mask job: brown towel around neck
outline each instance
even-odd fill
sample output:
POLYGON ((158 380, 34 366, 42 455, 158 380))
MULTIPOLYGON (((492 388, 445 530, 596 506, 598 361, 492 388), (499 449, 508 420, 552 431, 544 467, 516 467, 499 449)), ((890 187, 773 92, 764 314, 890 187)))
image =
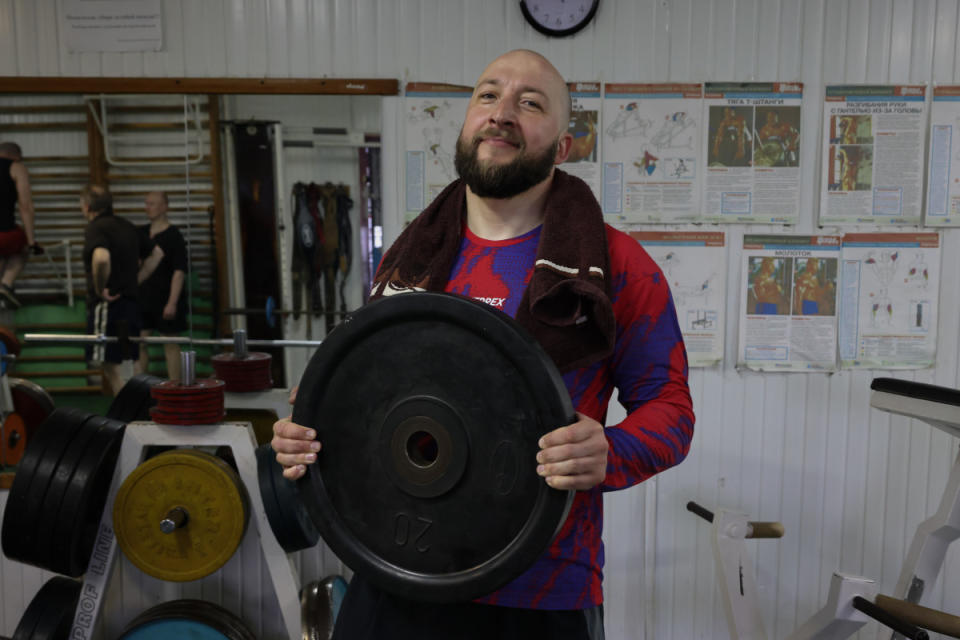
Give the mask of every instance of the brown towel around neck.
MULTIPOLYGON (((588 185, 580 179, 557 169, 545 203, 545 215, 534 270, 516 315, 516 321, 535 337, 562 372, 588 365, 611 354, 615 339, 615 322, 610 295, 610 259, 602 213, 588 185)), ((444 291, 462 242, 466 217, 465 184, 458 179, 447 187, 401 234, 384 256, 373 285, 370 300, 407 291, 444 291)))

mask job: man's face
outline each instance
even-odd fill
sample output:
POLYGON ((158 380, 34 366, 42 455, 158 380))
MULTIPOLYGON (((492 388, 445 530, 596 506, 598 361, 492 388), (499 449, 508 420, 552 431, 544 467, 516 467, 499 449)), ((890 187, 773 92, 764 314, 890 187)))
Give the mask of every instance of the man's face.
POLYGON ((507 198, 523 192, 549 177, 555 164, 563 162, 568 155, 572 138, 567 131, 567 97, 565 85, 554 68, 537 56, 522 52, 512 52, 497 59, 483 72, 471 98, 456 149, 455 166, 459 174, 475 194, 482 197, 507 198))
POLYGON ((148 194, 145 200, 145 208, 148 219, 152 221, 165 214, 167 210, 167 206, 162 195, 158 193, 154 192, 149 194, 148 194))

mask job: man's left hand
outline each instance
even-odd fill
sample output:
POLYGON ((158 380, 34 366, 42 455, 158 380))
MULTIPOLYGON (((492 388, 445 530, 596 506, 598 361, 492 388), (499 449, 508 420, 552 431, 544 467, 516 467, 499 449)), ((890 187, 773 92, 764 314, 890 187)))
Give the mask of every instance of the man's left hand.
POLYGON ((177 304, 167 304, 164 308, 162 314, 163 319, 167 320, 171 320, 175 318, 177 310, 177 304))
POLYGON ((537 455, 537 473, 544 478, 551 487, 562 490, 585 490, 593 488, 604 480, 606 474, 608 445, 603 426, 595 420, 577 411, 577 422, 557 429, 540 438, 541 451, 537 455))
POLYGON ((109 288, 105 287, 102 291, 101 295, 102 299, 108 302, 112 302, 119 299, 121 296, 120 294, 112 295, 110 292, 109 288))

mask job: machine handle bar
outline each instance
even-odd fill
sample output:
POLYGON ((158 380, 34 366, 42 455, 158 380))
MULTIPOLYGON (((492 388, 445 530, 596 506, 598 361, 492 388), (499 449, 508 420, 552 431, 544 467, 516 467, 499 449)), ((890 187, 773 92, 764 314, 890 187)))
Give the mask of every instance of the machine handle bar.
POLYGON ((904 621, 883 609, 872 602, 860 596, 855 596, 852 603, 854 608, 893 630, 911 640, 928 640, 929 636, 926 631, 914 625, 904 621))

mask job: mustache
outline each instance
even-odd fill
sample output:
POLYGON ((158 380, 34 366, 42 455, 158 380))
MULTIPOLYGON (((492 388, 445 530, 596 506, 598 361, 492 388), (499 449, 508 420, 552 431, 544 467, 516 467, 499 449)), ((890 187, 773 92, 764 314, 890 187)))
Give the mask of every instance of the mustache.
POLYGON ((474 147, 478 146, 483 140, 490 138, 500 138, 511 144, 522 146, 523 141, 520 135, 512 131, 494 128, 488 128, 473 136, 472 143, 474 147))

